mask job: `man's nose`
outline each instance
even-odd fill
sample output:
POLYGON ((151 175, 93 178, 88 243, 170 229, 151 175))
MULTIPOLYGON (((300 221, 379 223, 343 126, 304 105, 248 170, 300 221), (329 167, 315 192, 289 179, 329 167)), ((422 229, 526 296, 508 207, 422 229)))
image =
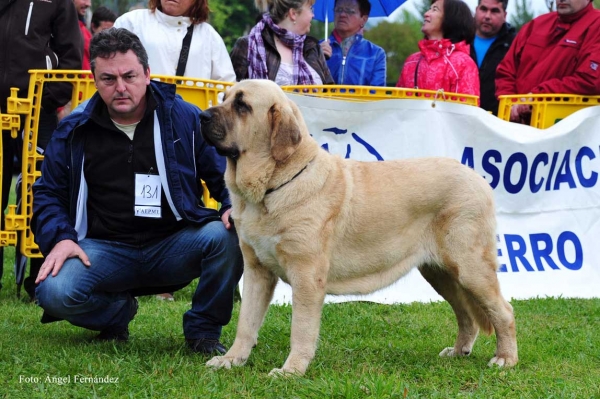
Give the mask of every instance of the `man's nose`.
POLYGON ((119 92, 125 92, 126 90, 126 86, 123 80, 124 79, 118 78, 116 80, 116 90, 119 92))

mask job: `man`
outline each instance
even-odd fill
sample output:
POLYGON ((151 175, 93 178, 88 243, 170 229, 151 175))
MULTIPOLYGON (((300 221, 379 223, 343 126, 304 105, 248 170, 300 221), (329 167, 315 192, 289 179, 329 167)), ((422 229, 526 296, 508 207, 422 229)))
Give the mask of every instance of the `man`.
POLYGON ((386 80, 386 55, 384 49, 363 38, 363 29, 368 19, 372 4, 367 0, 335 0, 334 5, 334 21, 335 27, 329 39, 320 43, 323 52, 327 59, 327 64, 336 84, 376 86, 385 86, 386 80))
POLYGON ((479 70, 480 90, 480 107, 497 115, 499 102, 496 97, 495 79, 497 66, 503 59, 516 35, 515 29, 506 22, 506 11, 508 0, 479 0, 475 13, 476 36, 471 46, 471 56, 477 64, 479 70))
POLYGON ((104 6, 100 6, 94 10, 91 20, 91 30, 93 35, 97 34, 103 30, 113 27, 115 20, 116 22, 117 17, 116 13, 104 6))
POLYGON ((86 70, 90 70, 90 54, 89 50, 90 42, 92 34, 87 28, 85 21, 86 12, 90 8, 91 4, 91 0, 73 0, 78 14, 80 31, 83 39, 83 56, 84 54, 82 69, 86 70))
MULTIPOLYGON (((557 0, 557 11, 539 16, 527 24, 521 29, 503 61, 499 65, 496 74, 496 95, 524 94, 529 93, 567 93, 589 95, 600 95, 600 11, 594 9, 591 0, 557 0)), ((529 105, 514 105, 511 110, 511 122, 526 122, 530 117, 531 110, 529 105)))
POLYGON ((201 135, 198 108, 176 96, 174 85, 151 81, 147 54, 138 37, 125 29, 112 28, 101 32, 91 40, 91 68, 97 91, 83 111, 67 116, 54 133, 46 151, 41 178, 35 183, 32 226, 38 244, 45 257, 38 279, 37 298, 45 312, 42 322, 64 319, 77 326, 100 331, 96 339, 126 341, 129 336, 128 325, 137 312, 137 301, 133 296, 160 293, 181 288, 200 276, 192 302, 192 308, 183 317, 184 334, 189 348, 198 353, 225 353, 225 348, 219 341, 222 327, 230 321, 234 292, 242 272, 242 260, 237 237, 229 220, 231 204, 223 178, 226 161, 206 145, 201 135), (204 179, 212 195, 223 205, 219 211, 202 207, 202 191, 200 179, 204 179))
MULTIPOLYGON (((49 2, 29 2, 17 0, 5 0, 0 2, 0 44, 1 51, 0 62, 0 113, 7 113, 7 99, 10 95, 10 87, 19 88, 18 97, 27 98, 30 77, 28 69, 82 69, 81 40, 77 20, 77 13, 71 0, 56 0, 49 2)), ((69 83, 51 83, 45 85, 42 95, 42 108, 39 115, 38 146, 43 150, 57 124, 56 110, 67 103, 71 97, 73 86, 69 83)), ((12 139, 9 131, 2 131, 2 216, 7 206, 13 173, 13 161, 15 157, 21 161, 22 138, 12 139)), ((36 260, 32 260, 31 266, 33 278, 25 279, 25 289, 33 299, 34 281, 41 263, 36 264, 36 260)), ((25 116, 21 115, 21 125, 24 126, 25 116)), ((2 257, 2 247, 0 247, 0 266, 2 257)), ((2 275, 2 267, 0 267, 0 279, 2 275)))

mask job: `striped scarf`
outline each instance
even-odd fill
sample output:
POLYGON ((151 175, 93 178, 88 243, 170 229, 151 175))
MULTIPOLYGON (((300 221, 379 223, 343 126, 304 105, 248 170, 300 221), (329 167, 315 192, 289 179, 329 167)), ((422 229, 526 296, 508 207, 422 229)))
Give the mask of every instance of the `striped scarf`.
POLYGON ((299 85, 310 85, 314 84, 313 77, 303 56, 303 48, 306 35, 297 35, 276 25, 272 20, 269 14, 265 13, 262 19, 253 27, 248 36, 248 73, 250 79, 268 79, 268 74, 266 61, 267 59, 264 42, 263 43, 262 32, 267 24, 272 29, 275 34, 284 44, 292 49, 293 75, 294 82, 299 85))

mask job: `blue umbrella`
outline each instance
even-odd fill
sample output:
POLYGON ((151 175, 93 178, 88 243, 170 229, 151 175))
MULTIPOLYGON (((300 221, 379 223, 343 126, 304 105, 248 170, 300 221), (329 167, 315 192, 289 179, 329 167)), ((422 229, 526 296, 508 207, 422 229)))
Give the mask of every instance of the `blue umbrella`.
MULTIPOLYGON (((384 17, 388 16, 407 1, 405 0, 370 0, 371 6, 371 11, 368 17, 384 17)), ((316 1, 313 7, 314 15, 314 19, 323 22, 328 23, 334 19, 334 0, 316 0, 316 1)))

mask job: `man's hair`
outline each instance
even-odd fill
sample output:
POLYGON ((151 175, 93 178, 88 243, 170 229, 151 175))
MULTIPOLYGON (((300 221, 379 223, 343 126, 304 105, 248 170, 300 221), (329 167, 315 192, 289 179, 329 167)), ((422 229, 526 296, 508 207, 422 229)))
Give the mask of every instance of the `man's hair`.
MULTIPOLYGON (((498 3, 501 3, 504 11, 508 10, 507 9, 508 4, 508 0, 494 0, 498 3)), ((478 5, 480 4, 482 0, 478 0, 478 5)))
POLYGON ((107 21, 115 23, 117 17, 116 13, 110 9, 104 6, 100 6, 92 13, 91 23, 94 28, 100 26, 101 22, 107 21))
MULTIPOLYGON (((474 40, 475 32, 475 25, 474 18, 468 5, 464 2, 460 0, 444 0, 443 9, 443 16, 442 27, 443 37, 450 40, 453 44, 464 40, 468 45, 474 40)), ((432 0, 432 4, 439 0, 432 0)))
POLYGON ((125 54, 130 50, 134 52, 143 68, 145 73, 149 67, 147 53, 138 36, 126 29, 113 27, 102 31, 96 35, 92 37, 90 44, 90 61, 92 74, 95 70, 96 58, 110 58, 118 52, 125 54))
MULTIPOLYGON (((361 16, 366 15, 368 16, 371 10, 371 3, 367 0, 357 0, 357 1, 359 8, 360 14, 361 16)), ((334 4, 334 8, 337 4, 339 0, 335 0, 334 4)))
MULTIPOLYGON (((193 3, 190 8, 186 16, 190 18, 192 24, 199 24, 207 21, 209 14, 209 8, 207 0, 193 0, 193 3)), ((162 12, 161 0, 149 0, 148 4, 148 8, 153 12, 157 9, 162 12)))

